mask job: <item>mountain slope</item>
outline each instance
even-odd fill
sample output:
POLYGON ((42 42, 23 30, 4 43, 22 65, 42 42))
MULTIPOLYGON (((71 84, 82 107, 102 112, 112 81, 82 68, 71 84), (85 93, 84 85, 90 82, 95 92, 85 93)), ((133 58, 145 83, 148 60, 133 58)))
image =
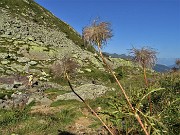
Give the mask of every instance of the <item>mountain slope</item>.
POLYGON ((66 34, 66 36, 70 39, 76 44, 80 46, 84 45, 83 44, 83 40, 82 40, 80 35, 69 25, 57 18, 51 13, 44 8, 39 5, 32 0, 1 0, 0 5, 0 7, 6 10, 11 13, 11 16, 23 19, 25 21, 31 21, 36 23, 37 24, 42 25, 50 29, 57 29, 61 31, 66 34))
POLYGON ((0 65, 1 70, 0 71, 3 74, 7 74, 27 72, 27 67, 30 72, 38 72, 39 68, 45 69, 49 69, 53 62, 63 58, 64 56, 73 58, 79 63, 81 67, 87 67, 93 64, 97 69, 101 68, 101 70, 103 66, 97 55, 94 55, 95 50, 91 47, 85 48, 83 40, 79 34, 70 26, 64 22, 57 18, 51 13, 36 3, 32 0, 1 0, 0 3, 0 55, 1 62, 0 65), (91 52, 88 50, 90 48, 91 52))

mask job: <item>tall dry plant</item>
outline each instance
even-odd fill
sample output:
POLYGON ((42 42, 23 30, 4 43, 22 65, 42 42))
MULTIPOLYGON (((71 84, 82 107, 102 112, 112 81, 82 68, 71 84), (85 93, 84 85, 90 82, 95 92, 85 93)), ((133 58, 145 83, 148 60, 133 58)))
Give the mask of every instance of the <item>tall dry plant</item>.
POLYGON ((52 65, 51 67, 51 71, 55 78, 56 77, 65 77, 67 72, 69 75, 75 73, 76 69, 78 68, 78 64, 73 60, 69 57, 65 57, 60 60, 55 61, 52 65))
POLYGON ((103 55, 101 50, 102 46, 106 44, 109 39, 113 36, 112 33, 111 27, 110 23, 106 22, 98 22, 96 19, 91 25, 84 28, 83 29, 83 36, 84 40, 98 47, 98 50, 101 57, 104 63, 107 67, 108 69, 115 79, 121 90, 132 112, 137 120, 144 131, 146 135, 150 135, 149 134, 146 129, 137 111, 132 105, 124 89, 119 81, 116 76, 114 72, 111 68, 107 63, 103 55))
POLYGON ((180 69, 180 59, 176 59, 176 61, 175 62, 179 69, 180 69))
POLYGON ((111 26, 110 23, 106 22, 100 22, 99 24, 97 20, 95 20, 90 27, 85 27, 83 30, 83 39, 88 42, 96 46, 97 44, 98 46, 98 47, 102 48, 102 44, 103 46, 109 38, 110 39, 113 35, 112 36, 112 31, 110 27, 111 26))
MULTIPOLYGON (((133 47, 134 48, 132 48, 130 53, 133 54, 134 58, 134 61, 138 63, 142 66, 143 70, 145 84, 147 88, 149 87, 149 83, 147 78, 147 74, 146 72, 147 68, 153 68, 151 67, 155 66, 157 59, 156 54, 158 53, 153 49, 148 47, 144 47, 140 49, 137 49, 133 47)), ((150 115, 152 115, 152 110, 151 95, 149 95, 148 98, 149 103, 150 115)))

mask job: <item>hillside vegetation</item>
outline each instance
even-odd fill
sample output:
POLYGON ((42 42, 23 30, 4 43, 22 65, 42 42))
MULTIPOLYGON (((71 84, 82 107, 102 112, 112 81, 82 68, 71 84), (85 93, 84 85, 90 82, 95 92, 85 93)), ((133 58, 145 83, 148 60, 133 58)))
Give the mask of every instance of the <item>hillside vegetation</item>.
MULTIPOLYGON (((116 58, 112 58, 107 55, 104 57, 101 51, 102 46, 112 35, 109 27, 109 23, 104 22, 100 23, 96 22, 93 26, 88 26, 83 29, 84 39, 69 25, 56 17, 51 13, 36 3, 32 0, 1 0, 0 3, 0 97, 0 134, 5 135, 46 135, 44 134, 53 135, 74 134, 80 135, 84 134, 91 135, 106 135, 110 134, 117 135, 141 135, 145 134, 160 135, 176 135, 180 133, 180 72, 178 68, 173 72, 163 73, 158 73, 146 66, 148 61, 142 59, 144 55, 141 56, 134 62, 127 59, 116 58), (95 45, 99 48, 98 52, 91 44, 95 45), (119 88, 118 81, 122 87, 123 88, 119 88), (143 124, 138 124, 140 119, 143 124), (89 34, 92 29, 93 33, 89 34)), ((150 56, 153 52, 153 58, 155 58, 155 52, 150 50, 150 56)), ((149 51, 144 48, 145 52, 149 51)), ((156 61, 152 61, 152 65, 156 61)))

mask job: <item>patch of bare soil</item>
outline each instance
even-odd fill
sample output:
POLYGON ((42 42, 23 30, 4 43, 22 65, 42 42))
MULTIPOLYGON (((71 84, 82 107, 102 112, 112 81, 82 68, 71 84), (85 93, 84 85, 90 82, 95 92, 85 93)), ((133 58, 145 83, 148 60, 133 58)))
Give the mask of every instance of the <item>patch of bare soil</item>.
POLYGON ((29 113, 36 113, 47 114, 51 114, 55 113, 59 111, 63 108, 62 106, 58 107, 51 107, 44 105, 35 105, 37 106, 33 106, 31 109, 31 112, 29 113))
POLYGON ((27 84, 28 80, 29 79, 25 76, 15 75, 14 76, 4 77, 0 77, 0 83, 7 84, 12 84, 15 82, 13 81, 22 82, 23 84, 27 84))
POLYGON ((99 128, 90 128, 90 124, 91 125, 96 122, 91 113, 91 111, 90 113, 87 109, 83 109, 82 111, 83 115, 84 116, 80 117, 76 120, 75 121, 71 126, 68 126, 68 131, 69 131, 74 134, 79 135, 108 135, 108 132, 102 127, 104 126, 99 126, 99 128))

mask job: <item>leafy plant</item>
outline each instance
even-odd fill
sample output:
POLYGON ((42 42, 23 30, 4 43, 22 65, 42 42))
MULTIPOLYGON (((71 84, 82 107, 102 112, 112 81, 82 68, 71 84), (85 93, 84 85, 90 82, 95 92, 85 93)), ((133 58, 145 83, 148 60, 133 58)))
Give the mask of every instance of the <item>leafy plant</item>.
POLYGON ((163 87, 166 89, 162 92, 160 92, 153 95, 153 101, 156 105, 157 111, 161 112, 158 114, 161 119, 162 119, 164 124, 167 126, 169 134, 175 135, 179 133, 180 132, 179 128, 180 130, 180 95, 179 91, 180 89, 180 76, 179 72, 174 72, 176 73, 167 74, 161 78, 159 82, 162 88, 163 87))

